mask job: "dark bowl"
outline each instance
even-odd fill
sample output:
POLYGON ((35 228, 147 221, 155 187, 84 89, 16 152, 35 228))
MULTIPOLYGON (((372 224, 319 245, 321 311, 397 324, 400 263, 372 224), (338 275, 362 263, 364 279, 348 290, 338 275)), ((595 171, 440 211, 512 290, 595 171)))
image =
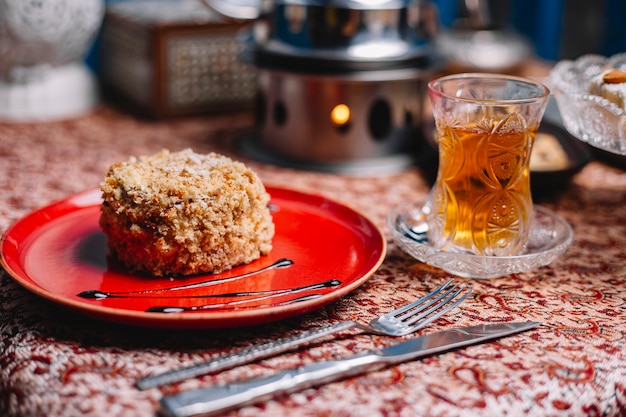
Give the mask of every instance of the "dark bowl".
POLYGON ((550 135, 555 138, 567 157, 568 161, 565 167, 559 166, 552 169, 548 166, 538 169, 534 169, 531 165, 531 187, 534 198, 545 198, 555 195, 566 188, 572 177, 577 173, 590 161, 592 154, 589 145, 580 141, 570 134, 562 127, 544 120, 540 127, 539 132, 545 134, 550 135))
POLYGON ((621 155, 617 154, 607 151, 596 148, 592 148, 594 158, 607 164, 620 169, 626 170, 626 155, 621 155))

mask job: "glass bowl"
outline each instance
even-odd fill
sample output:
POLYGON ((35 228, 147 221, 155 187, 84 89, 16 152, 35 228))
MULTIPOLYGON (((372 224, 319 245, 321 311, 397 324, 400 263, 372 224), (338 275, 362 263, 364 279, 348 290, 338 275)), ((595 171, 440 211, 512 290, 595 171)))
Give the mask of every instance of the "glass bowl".
POLYGON ((564 60, 557 63, 550 73, 550 82, 565 128, 574 136, 601 150, 620 155, 626 155, 626 111, 608 100, 600 96, 589 94, 588 89, 592 78, 600 73, 608 67, 612 67, 616 69, 626 70, 626 52, 608 57, 597 55, 585 55, 575 60, 564 60))
POLYGON ((569 224, 555 213, 545 208, 535 205, 534 210, 534 219, 529 238, 521 253, 514 256, 480 256, 471 254, 445 251, 432 246, 427 237, 428 227, 422 209, 424 202, 412 202, 402 204, 392 209, 388 215, 387 223, 395 241, 405 252, 420 261, 444 270, 454 275, 469 278, 495 278, 515 273, 527 272, 549 264, 562 254, 572 242, 573 236, 573 231, 569 224))

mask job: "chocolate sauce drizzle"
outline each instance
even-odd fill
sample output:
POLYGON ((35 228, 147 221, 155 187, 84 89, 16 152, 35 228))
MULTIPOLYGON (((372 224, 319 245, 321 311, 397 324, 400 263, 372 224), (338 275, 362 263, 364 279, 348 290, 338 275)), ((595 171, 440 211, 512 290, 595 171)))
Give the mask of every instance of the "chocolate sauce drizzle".
MULTIPOLYGON (((187 307, 169 306, 157 306, 151 307, 145 312, 170 313, 218 309, 231 309, 235 306, 237 309, 254 308, 258 306, 241 306, 242 304, 269 299, 285 295, 318 289, 339 286, 342 282, 335 279, 331 279, 323 282, 301 287, 253 292, 242 292, 219 294, 204 296, 193 296, 184 298, 199 298, 203 297, 210 298, 225 298, 244 297, 255 296, 241 300, 237 300, 214 304, 209 304, 198 306, 187 307)), ((321 297, 323 294, 314 293, 269 305, 272 307, 300 302, 321 297)))
POLYGON ((140 298, 136 296, 144 296, 148 294, 160 294, 172 291, 172 292, 209 286, 216 285, 241 279, 268 271, 273 269, 289 267, 294 263, 291 259, 282 258, 271 265, 248 273, 226 278, 209 280, 191 284, 158 289, 152 289, 136 291, 121 291, 105 292, 98 290, 86 290, 76 295, 79 297, 89 299, 122 298, 140 298))
MULTIPOLYGON (((100 300, 108 298, 131 298, 154 299, 175 297, 188 299, 231 298, 246 298, 219 303, 188 307, 168 306, 155 306, 148 308, 145 312, 166 313, 176 313, 194 311, 228 309, 241 309, 258 308, 258 305, 244 305, 253 302, 265 300, 286 295, 326 288, 335 287, 341 285, 341 281, 334 279, 301 287, 258 291, 247 291, 216 294, 197 294, 189 295, 179 294, 173 295, 172 292, 199 288, 226 283, 252 276, 274 269, 290 267, 295 262, 286 258, 282 258, 271 265, 251 272, 226 278, 207 280, 196 283, 165 288, 133 291, 114 291, 106 292, 98 290, 87 290, 76 295, 82 298, 100 300)), ((301 302, 322 297, 324 294, 314 293, 290 299, 279 301, 270 305, 264 305, 264 307, 273 307, 301 302)))

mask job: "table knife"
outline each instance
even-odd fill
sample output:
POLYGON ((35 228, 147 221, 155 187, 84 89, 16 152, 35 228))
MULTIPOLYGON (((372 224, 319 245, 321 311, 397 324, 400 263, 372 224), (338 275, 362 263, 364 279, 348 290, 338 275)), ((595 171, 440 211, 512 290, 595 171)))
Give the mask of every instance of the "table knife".
POLYGON ((372 371, 403 362, 511 335, 534 328, 541 324, 537 322, 514 322, 507 323, 480 325, 450 329, 428 334, 382 349, 368 351, 342 359, 320 362, 281 372, 271 376, 259 378, 228 384, 186 391, 173 395, 165 396, 161 401, 161 414, 168 417, 206 417, 270 399, 281 394, 295 392, 326 383, 372 371))

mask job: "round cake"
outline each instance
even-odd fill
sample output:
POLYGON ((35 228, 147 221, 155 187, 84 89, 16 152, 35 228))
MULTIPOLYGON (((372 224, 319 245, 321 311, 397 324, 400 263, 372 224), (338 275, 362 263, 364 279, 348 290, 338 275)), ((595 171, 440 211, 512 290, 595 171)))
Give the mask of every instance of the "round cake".
POLYGON ((107 237, 107 243, 111 253, 131 270, 142 271, 157 277, 189 275, 204 273, 218 273, 252 261, 271 251, 274 225, 268 206, 270 197, 258 176, 244 164, 217 153, 199 154, 187 149, 179 152, 162 151, 152 156, 145 156, 112 165, 101 184, 103 202, 101 210, 100 225, 107 237))

